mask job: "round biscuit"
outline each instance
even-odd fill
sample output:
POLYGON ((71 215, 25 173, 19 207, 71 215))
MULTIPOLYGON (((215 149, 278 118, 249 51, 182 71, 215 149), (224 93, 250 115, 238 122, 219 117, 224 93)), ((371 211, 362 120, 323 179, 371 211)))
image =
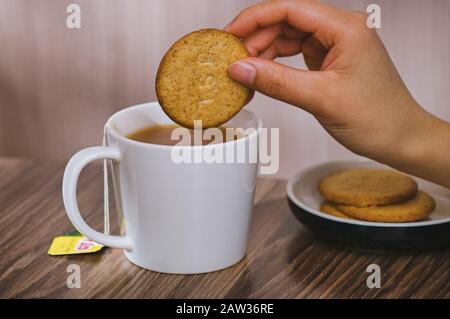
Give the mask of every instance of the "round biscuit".
POLYGON ((250 98, 251 90, 230 78, 228 74, 228 66, 238 60, 248 57, 249 53, 239 38, 222 30, 214 29, 203 29, 189 34, 183 37, 174 44, 165 55, 159 67, 156 79, 156 92, 158 100, 164 111, 173 121, 185 127, 194 128, 194 121, 201 120, 202 128, 216 127, 228 121, 240 111, 250 98))
POLYGON ((423 191, 419 191, 416 196, 404 202, 400 203, 382 206, 362 207, 356 207, 348 205, 336 205, 338 209, 348 216, 358 219, 375 222, 388 222, 392 223, 411 222, 422 220, 428 217, 434 210, 436 205, 434 200, 430 195, 423 191))
POLYGON ((362 207, 393 204, 404 201, 414 196, 417 191, 417 184, 415 180, 410 177, 392 170, 365 168, 352 169, 341 171, 330 175, 321 180, 319 184, 319 190, 323 197, 330 201, 336 203, 362 207))
POLYGON ((326 201, 321 204, 320 211, 324 213, 329 215, 346 219, 354 219, 350 217, 341 212, 333 203, 326 201))

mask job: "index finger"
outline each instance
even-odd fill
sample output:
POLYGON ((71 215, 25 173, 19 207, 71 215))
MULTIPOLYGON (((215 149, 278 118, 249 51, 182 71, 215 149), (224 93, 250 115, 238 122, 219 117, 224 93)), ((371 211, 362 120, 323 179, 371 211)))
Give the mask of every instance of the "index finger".
POLYGON ((339 31, 338 20, 342 19, 340 10, 333 7, 310 0, 301 0, 293 1, 282 0, 278 1, 274 1, 257 4, 242 11, 232 23, 226 27, 225 31, 232 33, 241 38, 246 37, 261 28, 266 28, 273 25, 281 23, 285 23, 303 32, 310 33, 314 33, 317 38, 327 44, 331 47, 335 42, 339 31))

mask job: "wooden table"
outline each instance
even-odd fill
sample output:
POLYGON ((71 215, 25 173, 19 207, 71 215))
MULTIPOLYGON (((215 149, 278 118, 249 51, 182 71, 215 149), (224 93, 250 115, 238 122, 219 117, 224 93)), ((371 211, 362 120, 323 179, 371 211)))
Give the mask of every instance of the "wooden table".
MULTIPOLYGON (((183 276, 155 273, 141 269, 128 262, 119 249, 106 249, 97 254, 59 257, 50 257, 47 253, 52 237, 74 230, 64 211, 61 195, 61 180, 65 163, 10 159, 0 159, 0 298, 7 298, 230 298, 450 298, 450 251, 439 251, 415 253, 396 253, 363 251, 324 241, 301 226, 291 214, 287 205, 284 181, 269 178, 258 180, 254 214, 247 257, 236 265, 224 270, 208 274, 183 276), (367 276, 366 267, 373 263, 378 264, 382 270, 381 289, 369 289, 366 284, 367 276), (71 264, 79 264, 81 271, 81 289, 71 289, 66 286, 67 268, 71 264)), ((90 165, 82 175, 79 184, 79 203, 88 223, 101 231, 103 222, 102 175, 100 165, 90 165)))

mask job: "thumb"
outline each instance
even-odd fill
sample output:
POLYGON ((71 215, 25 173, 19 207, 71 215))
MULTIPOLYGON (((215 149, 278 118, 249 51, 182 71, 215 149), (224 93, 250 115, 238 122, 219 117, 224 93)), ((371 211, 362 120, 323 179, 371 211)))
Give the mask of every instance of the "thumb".
POLYGON ((320 113, 319 109, 323 104, 324 99, 323 94, 326 87, 324 84, 324 72, 316 71, 306 71, 297 69, 268 60, 254 57, 238 61, 230 65, 228 71, 231 78, 242 84, 258 91, 266 95, 299 107, 313 114, 320 113))

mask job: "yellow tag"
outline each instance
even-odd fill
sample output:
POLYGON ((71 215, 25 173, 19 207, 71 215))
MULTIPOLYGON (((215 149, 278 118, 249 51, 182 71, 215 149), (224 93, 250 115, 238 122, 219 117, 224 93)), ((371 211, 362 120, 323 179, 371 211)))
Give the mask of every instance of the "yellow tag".
POLYGON ((101 250, 104 246, 95 242, 90 240, 83 236, 69 236, 61 236, 54 238, 54 239, 48 251, 48 254, 53 256, 58 255, 65 255, 78 254, 93 253, 101 250))

